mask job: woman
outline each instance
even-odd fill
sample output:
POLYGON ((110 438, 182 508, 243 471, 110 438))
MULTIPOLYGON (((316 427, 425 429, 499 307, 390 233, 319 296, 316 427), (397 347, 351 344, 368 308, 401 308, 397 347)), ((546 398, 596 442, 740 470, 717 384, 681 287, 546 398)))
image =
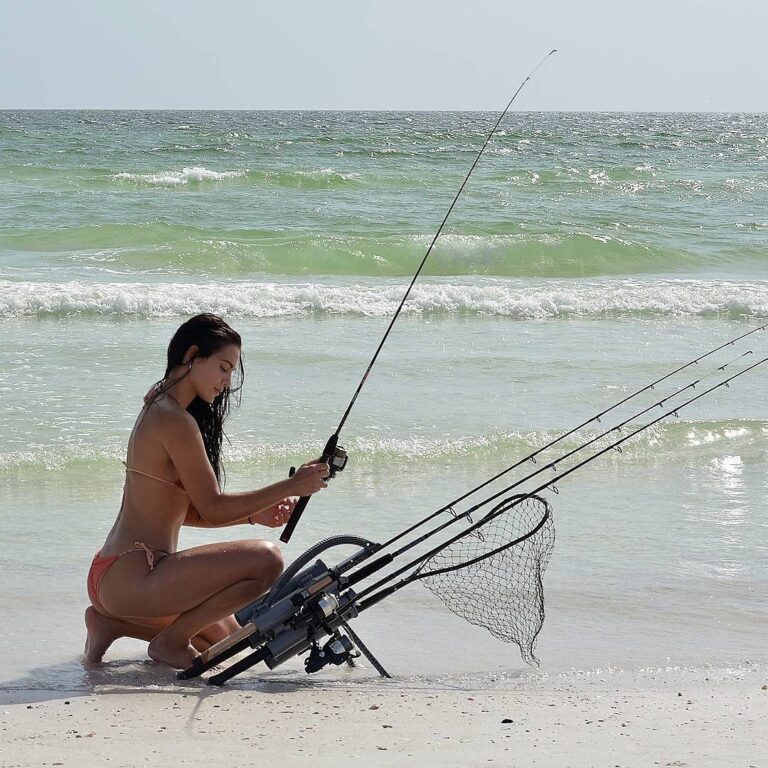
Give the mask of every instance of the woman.
POLYGON ((325 487, 329 466, 320 462, 303 465, 292 477, 251 492, 223 493, 220 489, 223 422, 228 413, 233 370, 243 376, 240 336, 216 315, 202 314, 190 319, 179 328, 168 346, 166 375, 149 393, 128 443, 125 486, 121 510, 101 550, 95 556, 87 579, 91 605, 84 614, 87 630, 85 660, 98 663, 111 643, 125 635, 149 641, 149 657, 177 668, 187 668, 197 653, 238 629, 232 613, 266 592, 283 570, 282 558, 276 546, 266 541, 252 540, 211 544, 176 552, 180 526, 217 527, 258 523, 272 528, 285 524, 294 506, 294 497, 310 495, 325 487))

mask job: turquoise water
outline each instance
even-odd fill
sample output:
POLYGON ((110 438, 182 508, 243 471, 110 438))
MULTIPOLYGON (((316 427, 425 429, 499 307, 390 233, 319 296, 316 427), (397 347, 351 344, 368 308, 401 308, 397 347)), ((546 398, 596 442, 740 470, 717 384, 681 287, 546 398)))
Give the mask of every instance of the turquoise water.
MULTIPOLYGON (((242 405, 229 422, 228 488, 238 490, 273 482, 292 465, 317 454, 339 418, 494 116, 474 113, 0 112, 0 542, 0 605, 9 630, 0 641, 5 677, 27 685, 71 682, 82 639, 85 573, 119 506, 125 444, 144 392, 163 374, 165 346, 179 322, 197 311, 218 311, 243 334, 246 371, 242 405), (35 632, 43 614, 51 631, 35 632)), ((768 115, 522 113, 510 115, 473 175, 344 430, 350 468, 313 502, 285 554, 291 558, 321 537, 344 531, 383 540, 638 388, 764 321, 768 312, 768 115)), ((550 492, 559 538, 544 582, 548 617, 537 648, 544 670, 605 665, 714 664, 763 658, 766 609, 768 411, 763 371, 757 369, 577 473, 550 492)), ((405 674, 519 669, 519 653, 449 615, 417 585, 360 619, 360 629, 396 671, 405 674)), ((734 373, 768 353, 763 332, 683 373, 616 412, 618 422, 702 376, 716 384, 719 364, 734 373)), ((255 533, 185 531, 183 546, 255 533)), ((137 657, 142 645, 121 640, 109 658, 137 657)), ((564 440, 563 451, 579 446, 578 434, 564 440)))

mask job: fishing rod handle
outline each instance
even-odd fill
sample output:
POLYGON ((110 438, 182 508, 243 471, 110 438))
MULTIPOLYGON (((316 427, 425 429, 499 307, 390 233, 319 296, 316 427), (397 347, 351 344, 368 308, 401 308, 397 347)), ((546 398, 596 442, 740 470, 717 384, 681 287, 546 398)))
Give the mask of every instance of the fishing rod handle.
MULTIPOLYGON (((288 543, 310 499, 310 496, 304 496, 299 499, 280 537, 281 543, 288 543)), ((321 462, 326 462, 331 466, 335 456, 338 444, 338 434, 334 433, 329 439, 323 451, 321 462)), ((290 477, 294 472, 293 468, 291 468, 290 477)))
POLYGON ((364 566, 359 570, 352 573, 347 579, 347 586, 352 586, 356 584, 387 565, 391 563, 394 559, 394 555, 389 553, 380 557, 364 566))
POLYGON ((280 541, 284 543, 288 543, 310 499, 310 496, 304 496, 299 499, 283 531, 280 536, 280 541))

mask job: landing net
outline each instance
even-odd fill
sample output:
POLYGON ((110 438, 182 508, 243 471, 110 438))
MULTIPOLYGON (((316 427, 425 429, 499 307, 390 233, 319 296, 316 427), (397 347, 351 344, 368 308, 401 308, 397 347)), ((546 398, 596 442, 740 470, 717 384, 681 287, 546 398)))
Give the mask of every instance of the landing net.
POLYGON ((534 653, 535 642, 545 619, 542 575, 548 564, 555 543, 555 530, 550 506, 542 497, 534 496, 522 499, 517 495, 506 499, 486 515, 487 522, 437 553, 421 565, 418 577, 451 611, 473 624, 484 627, 501 641, 518 644, 523 659, 529 664, 539 665, 534 653))

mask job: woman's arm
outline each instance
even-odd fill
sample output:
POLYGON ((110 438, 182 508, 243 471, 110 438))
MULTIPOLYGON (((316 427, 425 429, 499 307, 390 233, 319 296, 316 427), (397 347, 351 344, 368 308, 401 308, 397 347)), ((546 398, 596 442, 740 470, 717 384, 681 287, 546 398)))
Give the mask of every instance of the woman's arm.
POLYGON ((246 524, 253 525, 257 523, 272 528, 279 527, 287 522, 297 502, 297 498, 287 498, 259 513, 233 522, 216 525, 207 522, 190 503, 183 525, 194 527, 215 528, 246 524))
POLYGON ((209 527, 220 527, 246 522, 250 516, 254 521, 270 525, 270 517, 264 518, 264 513, 290 496, 309 496, 327 486, 325 480, 329 473, 329 466, 324 463, 305 464, 292 476, 255 491, 235 493, 222 493, 206 454, 201 434, 194 419, 186 412, 168 417, 161 431, 161 441, 176 469, 198 517, 209 527))

